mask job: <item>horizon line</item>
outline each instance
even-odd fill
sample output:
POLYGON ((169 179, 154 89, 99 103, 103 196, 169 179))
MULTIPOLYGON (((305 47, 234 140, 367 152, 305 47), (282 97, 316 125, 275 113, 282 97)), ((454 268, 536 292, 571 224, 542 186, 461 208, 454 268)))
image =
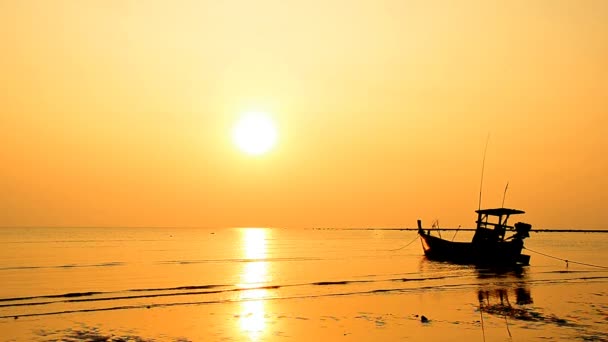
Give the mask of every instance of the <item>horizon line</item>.
MULTIPOLYGON (((43 228, 56 229, 54 228, 77 229, 114 229, 118 228, 131 229, 144 229, 148 228, 159 229, 233 229, 256 228, 281 229, 301 229, 324 230, 383 230, 406 231, 417 231, 418 227, 376 227, 372 226, 364 227, 324 227, 320 226, 314 227, 287 227, 265 226, 228 226, 220 227, 198 226, 97 226, 93 225, 89 226, 85 225, 79 226, 67 226, 53 225, 49 226, 34 225, 30 226, 0 226, 0 229, 20 229, 43 228)), ((533 228, 530 232, 568 232, 591 233, 608 233, 608 229, 590 229, 568 228, 533 228)), ((468 228, 423 228, 423 230, 454 231, 475 231, 476 228, 466 227, 468 228)))

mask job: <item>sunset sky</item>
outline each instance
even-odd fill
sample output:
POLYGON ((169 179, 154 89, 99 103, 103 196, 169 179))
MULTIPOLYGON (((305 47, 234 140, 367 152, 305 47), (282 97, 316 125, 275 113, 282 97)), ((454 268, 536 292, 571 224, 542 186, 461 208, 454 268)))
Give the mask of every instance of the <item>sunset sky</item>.
POLYGON ((510 182, 504 206, 527 210, 524 220, 539 228, 608 229, 608 1, 426 1, 317 1, 108 1, 34 1, 5 0, 0 2, 0 226, 184 226, 207 227, 261 226, 282 227, 412 227, 420 217, 427 226, 437 218, 442 226, 473 226, 478 202, 482 160, 488 135, 482 207, 500 207, 506 183, 510 182), (233 129, 240 117, 251 112, 265 113, 276 124, 276 145, 266 153, 250 156, 233 143, 233 129))

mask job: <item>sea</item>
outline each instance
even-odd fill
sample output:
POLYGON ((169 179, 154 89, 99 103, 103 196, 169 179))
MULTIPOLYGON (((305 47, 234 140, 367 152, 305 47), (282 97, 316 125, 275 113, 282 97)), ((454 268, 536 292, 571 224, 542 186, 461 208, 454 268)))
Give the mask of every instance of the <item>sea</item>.
MULTIPOLYGON (((180 228, 0 228, 0 341, 281 341, 439 341, 461 339, 476 341, 582 340, 587 341, 608 341, 608 233, 556 232, 532 232, 525 242, 525 253, 531 256, 530 266, 513 269, 490 269, 426 260, 416 231, 392 229, 180 228)), ((472 231, 442 231, 443 238, 470 241, 472 231)))

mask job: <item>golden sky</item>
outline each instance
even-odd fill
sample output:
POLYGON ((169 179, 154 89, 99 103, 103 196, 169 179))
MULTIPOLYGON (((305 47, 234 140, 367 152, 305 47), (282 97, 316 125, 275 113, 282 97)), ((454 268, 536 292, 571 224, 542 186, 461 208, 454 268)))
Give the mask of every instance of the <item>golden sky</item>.
POLYGON ((608 218, 608 45, 608 1, 446 1, 319 1, 125 1, 52 1, 0 0, 0 226, 192 226, 215 227, 244 226, 311 227, 413 226, 419 217, 427 224, 438 218, 442 226, 473 226, 478 202, 481 167, 486 137, 490 135, 485 167, 483 207, 500 206, 505 185, 509 183, 505 206, 527 210, 526 220, 536 227, 605 229, 608 218), (238 117, 249 111, 266 111, 279 128, 276 148, 262 156, 248 156, 234 147, 230 133, 238 117))

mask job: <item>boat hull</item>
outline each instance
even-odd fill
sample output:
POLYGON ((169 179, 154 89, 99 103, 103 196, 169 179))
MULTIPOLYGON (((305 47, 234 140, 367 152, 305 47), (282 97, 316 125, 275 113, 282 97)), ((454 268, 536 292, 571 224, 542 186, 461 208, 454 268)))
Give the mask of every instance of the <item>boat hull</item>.
POLYGON ((522 266, 529 265, 530 256, 521 253, 523 246, 523 241, 519 239, 515 239, 510 241, 503 241, 492 243, 477 244, 472 242, 455 242, 439 238, 431 235, 423 231, 419 231, 424 252, 427 258, 433 260, 454 262, 453 263, 482 265, 518 265, 522 266))

